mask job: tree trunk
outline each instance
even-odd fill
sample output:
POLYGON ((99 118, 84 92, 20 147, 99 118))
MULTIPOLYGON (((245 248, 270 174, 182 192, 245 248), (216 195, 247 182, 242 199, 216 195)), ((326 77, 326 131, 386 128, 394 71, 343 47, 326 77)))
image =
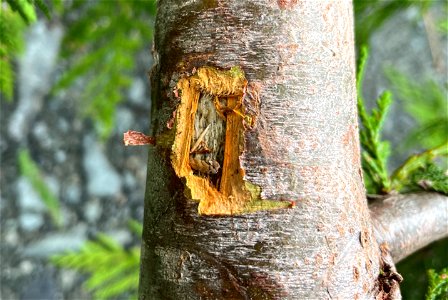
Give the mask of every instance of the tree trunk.
POLYGON ((199 1, 167 0, 159 2, 155 33, 155 65, 152 73, 153 107, 152 132, 159 142, 149 150, 140 286, 140 299, 366 299, 399 297, 398 280, 386 246, 380 248, 374 236, 362 180, 356 106, 353 16, 351 1, 331 1, 259 0, 199 1), (190 154, 204 129, 206 146, 202 154, 190 154), (220 172, 212 168, 212 159, 221 165, 220 172), (204 167, 194 165, 202 159, 204 167))

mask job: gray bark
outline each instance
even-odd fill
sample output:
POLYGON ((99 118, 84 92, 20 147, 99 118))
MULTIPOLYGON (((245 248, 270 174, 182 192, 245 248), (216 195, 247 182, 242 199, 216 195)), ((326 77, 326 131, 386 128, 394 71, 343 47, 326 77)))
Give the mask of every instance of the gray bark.
POLYGON ((387 243, 393 260, 396 264, 401 260, 420 249, 437 240, 448 237, 448 197, 437 193, 421 193, 419 194, 399 195, 393 196, 382 201, 376 201, 370 206, 372 219, 375 230, 375 234, 379 243, 387 243))
POLYGON ((388 254, 386 249, 380 249, 374 235, 362 180, 356 108, 355 68, 352 5, 350 1, 269 1, 265 0, 243 1, 199 1, 168 0, 159 2, 155 36, 155 65, 152 75, 154 118, 152 129, 154 135, 162 135, 178 102, 172 93, 177 81, 194 69, 205 65, 227 68, 237 65, 242 67, 249 82, 259 87, 260 109, 255 128, 244 132, 244 154, 240 157, 246 180, 261 187, 263 199, 298 201, 294 208, 218 217, 198 215, 197 202, 184 195, 184 184, 175 174, 170 164, 170 149, 158 146, 149 150, 140 286, 140 299, 373 299, 377 297, 398 297, 392 262, 387 261, 387 272, 379 273, 388 254), (383 274, 392 274, 386 279, 383 274))

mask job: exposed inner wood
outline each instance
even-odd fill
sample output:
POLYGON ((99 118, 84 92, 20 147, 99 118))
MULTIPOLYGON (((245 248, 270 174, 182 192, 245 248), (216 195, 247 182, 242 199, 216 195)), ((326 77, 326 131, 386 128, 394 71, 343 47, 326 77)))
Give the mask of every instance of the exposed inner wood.
MULTIPOLYGON (((242 126, 240 116, 233 117, 234 114, 229 113, 226 121, 230 121, 231 125, 227 124, 225 131, 225 145, 220 192, 207 176, 199 174, 195 175, 190 165, 190 153, 193 141, 200 138, 200 130, 209 124, 200 124, 214 121, 218 128, 212 131, 212 139, 201 137, 214 151, 210 158, 216 161, 219 145, 219 138, 216 133, 225 130, 220 123, 216 121, 213 113, 209 112, 214 97, 238 94, 230 99, 235 102, 242 97, 245 81, 244 77, 234 78, 208 68, 201 69, 196 74, 188 78, 181 79, 178 83, 178 88, 182 91, 181 102, 177 110, 176 134, 173 146, 172 163, 177 175, 186 179, 186 184, 191 194, 191 198, 200 201, 198 213, 219 215, 235 213, 243 208, 244 200, 250 201, 250 194, 242 192, 244 184, 242 176, 236 177, 231 173, 239 173, 239 152, 238 140, 234 139, 233 135, 239 136, 242 126), (198 113, 198 106, 201 93, 205 93, 212 97, 203 97, 202 101, 210 101, 201 103, 201 109, 198 113), (196 113, 205 115, 199 117, 196 123, 196 113), (231 141, 238 143, 229 146, 231 141), (232 177, 227 179, 227 175, 232 177), (242 186, 237 189, 237 185, 242 186)), ((192 153, 191 158, 203 159, 204 155, 195 158, 192 153)))
POLYGON ((290 202, 261 200, 259 192, 256 187, 243 180, 244 172, 240 165, 239 159, 244 147, 243 135, 244 131, 243 119, 255 120, 255 116, 246 116, 242 102, 247 84, 244 74, 239 67, 234 67, 227 71, 222 71, 209 67, 203 67, 198 69, 196 74, 179 80, 177 87, 182 92, 181 101, 177 109, 175 138, 172 149, 172 164, 175 171, 178 176, 186 179, 187 196, 195 200, 199 200, 198 213, 208 215, 225 215, 242 213, 256 210, 289 207, 290 202), (216 166, 222 167, 219 171, 216 166))
POLYGON ((193 138, 191 142, 192 144, 190 151, 190 166, 197 171, 196 173, 209 174, 211 180, 215 186, 219 186, 219 178, 221 177, 221 173, 223 161, 226 125, 225 121, 216 111, 214 104, 213 97, 207 94, 201 94, 198 104, 198 108, 195 115, 194 130, 193 138), (194 164, 203 166, 197 169, 194 164))
MULTIPOLYGON (((244 199, 250 198, 250 194, 245 190, 242 170, 240 166, 239 159, 240 153, 241 155, 240 147, 243 143, 242 138, 242 117, 236 113, 230 113, 226 115, 227 120, 226 123, 226 135, 224 151, 224 160, 222 168, 222 175, 220 187, 220 192, 227 197, 232 196, 236 198, 240 201, 244 201, 244 199)), ((235 108, 242 102, 237 97, 227 97, 227 108, 235 108)))

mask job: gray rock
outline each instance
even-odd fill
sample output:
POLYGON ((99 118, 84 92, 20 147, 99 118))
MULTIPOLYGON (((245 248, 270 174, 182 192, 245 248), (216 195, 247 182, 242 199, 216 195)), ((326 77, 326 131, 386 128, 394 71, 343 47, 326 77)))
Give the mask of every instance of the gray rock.
POLYGON ((132 112, 128 109, 121 107, 117 109, 116 114, 116 119, 115 132, 119 134, 122 134, 127 131, 134 128, 135 131, 135 122, 134 120, 135 118, 132 112))
POLYGON ((69 224, 73 224, 77 223, 77 219, 76 212, 67 208, 63 206, 60 208, 59 215, 60 213, 60 224, 61 228, 65 228, 69 226, 69 224))
POLYGON ((32 273, 35 269, 35 264, 30 260, 22 260, 20 263, 19 267, 21 274, 27 275, 32 273))
POLYGON ((124 245, 132 241, 132 237, 130 231, 126 229, 116 229, 118 230, 114 230, 106 231, 105 234, 109 236, 120 245, 124 245))
POLYGON ((50 149, 54 147, 54 141, 49 132, 48 126, 44 122, 40 121, 36 122, 33 126, 32 132, 34 136, 43 149, 50 149))
MULTIPOLYGON (((42 199, 37 193, 27 178, 22 177, 17 180, 16 187, 21 215, 19 217, 19 224, 22 230, 29 232, 33 232, 38 230, 44 223, 43 213, 48 211, 46 206, 42 199)), ((53 194, 58 195, 59 187, 59 183, 57 179, 53 177, 46 177, 45 182, 47 186, 53 193, 53 194)))
POLYGON ((67 291, 73 288, 77 282, 76 282, 78 278, 78 274, 75 270, 65 269, 61 269, 60 272, 60 277, 62 289, 65 291, 67 291))
POLYGON ((87 239, 86 237, 87 233, 87 226, 84 224, 78 224, 77 226, 66 232, 54 233, 46 235, 43 239, 30 244, 25 247, 23 254, 25 257, 42 258, 47 258, 53 255, 72 250, 75 251, 80 249, 87 239))
POLYGON ((18 228, 17 230, 18 225, 16 220, 10 219, 11 220, 6 220, 2 226, 2 231, 4 235, 4 237, 3 241, 7 246, 11 246, 15 247, 18 245, 20 237, 18 233, 18 228))
MULTIPOLYGON (((6 139, 4 135, 0 135, 0 160, 5 158, 2 158, 2 153, 6 152, 6 150, 10 145, 6 139)), ((0 100, 3 101, 3 100, 4 99, 0 100)))
POLYGON ((22 279, 26 284, 22 285, 20 295, 20 299, 28 300, 34 299, 38 299, 53 300, 62 299, 62 293, 59 288, 57 283, 55 271, 53 267, 45 267, 22 279))
POLYGON ((125 186, 130 189, 135 189, 137 185, 137 181, 135 177, 128 171, 127 170, 123 176, 123 181, 125 186))
POLYGON ((49 90, 51 82, 50 76, 55 67, 63 34, 62 26, 54 24, 50 26, 44 21, 38 21, 30 27, 29 31, 26 38, 27 42, 24 54, 18 61, 18 71, 17 82, 21 83, 18 87, 18 104, 16 109, 9 120, 8 131, 10 137, 17 141, 22 141, 27 134, 30 127, 30 123, 41 109, 44 96, 49 90))
POLYGON ((116 196, 121 190, 121 182, 120 177, 109 161, 104 151, 103 145, 98 143, 92 136, 86 136, 83 141, 84 153, 83 166, 87 176, 87 190, 90 195, 95 197, 116 196))
POLYGON ((3 284, 1 288, 1 293, 2 299, 18 299, 18 295, 17 297, 16 293, 11 286, 6 286, 6 284, 3 284))
POLYGON ((44 212, 46 209, 45 205, 37 193, 32 186, 29 180, 24 177, 22 177, 17 180, 16 185, 16 189, 18 197, 18 201, 20 208, 22 212, 44 212))
POLYGON ((146 99, 145 93, 148 86, 148 83, 147 83, 142 79, 138 77, 136 78, 134 78, 134 79, 128 93, 129 100, 133 103, 137 105, 144 105, 145 101, 149 101, 150 100, 146 99))
POLYGON ((44 179, 46 185, 53 194, 54 194, 57 198, 60 192, 60 183, 58 179, 56 177, 52 176, 45 176, 44 179))
POLYGON ((56 151, 54 155, 55 161, 58 163, 64 163, 67 159, 67 155, 65 151, 59 149, 59 150, 56 151))
POLYGON ((67 203, 73 204, 77 204, 80 203, 81 197, 81 189, 80 185, 79 180, 74 180, 62 191, 63 197, 67 203))
POLYGON ((65 119, 61 118, 57 120, 57 125, 61 132, 66 133, 70 131, 71 130, 69 122, 65 119))
POLYGON ((6 200, 5 202, 0 194, 0 214, 3 215, 3 211, 7 206, 6 200))
POLYGON ((87 221, 91 223, 95 223, 101 216, 102 212, 102 207, 100 201, 97 199, 96 199, 89 201, 85 206, 83 212, 84 210, 84 215, 87 221))
POLYGON ((38 230, 44 223, 44 219, 42 215, 43 214, 35 213, 23 213, 19 216, 19 220, 20 228, 23 230, 27 232, 33 232, 38 230))

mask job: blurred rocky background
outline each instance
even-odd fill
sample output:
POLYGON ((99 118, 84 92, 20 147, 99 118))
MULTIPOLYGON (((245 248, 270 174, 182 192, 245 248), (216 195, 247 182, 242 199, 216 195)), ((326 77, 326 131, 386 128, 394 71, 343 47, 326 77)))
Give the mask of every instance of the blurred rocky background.
MULTIPOLYGON (((14 50, 8 59, 15 78, 13 89, 9 92, 3 80, 0 116, 0 144, 1 166, 0 174, 1 250, 0 299, 54 299, 127 298, 135 296, 136 275, 118 279, 101 269, 100 260, 105 257, 117 265, 121 258, 127 263, 122 270, 138 273, 139 225, 142 221, 147 151, 145 147, 123 147, 122 134, 129 129, 148 132, 150 118, 150 88, 147 74, 152 65, 151 45, 155 6, 154 1, 46 1, 43 7, 33 0, 23 12, 11 9, 13 0, 1 0, 2 51, 11 42, 14 50), (92 281, 92 272, 82 268, 82 261, 96 264, 102 275, 92 281), (57 262, 54 257, 68 252, 79 253, 82 248, 85 255, 57 262), (18 41, 4 40, 8 30, 13 32, 18 41)), ((447 83, 447 27, 440 22, 446 14, 446 3, 434 1, 422 8, 411 1, 400 1, 402 5, 387 6, 381 1, 371 1, 367 4, 355 0, 357 24, 367 32, 357 32, 357 44, 369 43, 370 55, 364 83, 365 96, 372 108, 377 96, 387 88, 395 94, 395 101, 385 124, 384 137, 392 142, 391 171, 401 164, 408 155, 433 146, 434 140, 421 142, 414 136, 408 139, 423 124, 413 112, 394 78, 393 72, 399 72, 416 85, 431 81, 446 99, 447 83), (384 16, 369 23, 366 14, 384 16)), ((427 292, 426 269, 448 266, 447 242, 443 241, 422 251, 399 265, 399 271, 406 272, 403 293, 405 299, 419 299, 427 292)), ((446 102, 430 108, 433 115, 447 116, 446 102)), ((422 107, 429 101, 421 98, 422 107)), ((2 73, 8 68, 2 62, 2 73)), ((397 4, 399 1, 383 1, 397 4)))
POLYGON ((154 7, 154 2, 108 1, 73 1, 48 3, 51 19, 47 18, 39 8, 35 8, 38 17, 31 16, 28 24, 2 0, 2 34, 14 26, 20 27, 15 34, 22 34, 23 43, 11 62, 15 75, 15 83, 11 99, 2 90, 0 130, 1 171, 0 175, 1 193, 1 299, 88 299, 92 297, 83 284, 88 274, 56 266, 50 261, 52 256, 70 251, 79 251, 86 241, 96 239, 99 232, 112 238, 126 250, 140 245, 140 236, 132 233, 128 226, 130 220, 142 221, 147 152, 145 147, 124 148, 122 141, 123 133, 129 129, 148 132, 151 100, 147 74, 152 64, 151 48, 154 7))

